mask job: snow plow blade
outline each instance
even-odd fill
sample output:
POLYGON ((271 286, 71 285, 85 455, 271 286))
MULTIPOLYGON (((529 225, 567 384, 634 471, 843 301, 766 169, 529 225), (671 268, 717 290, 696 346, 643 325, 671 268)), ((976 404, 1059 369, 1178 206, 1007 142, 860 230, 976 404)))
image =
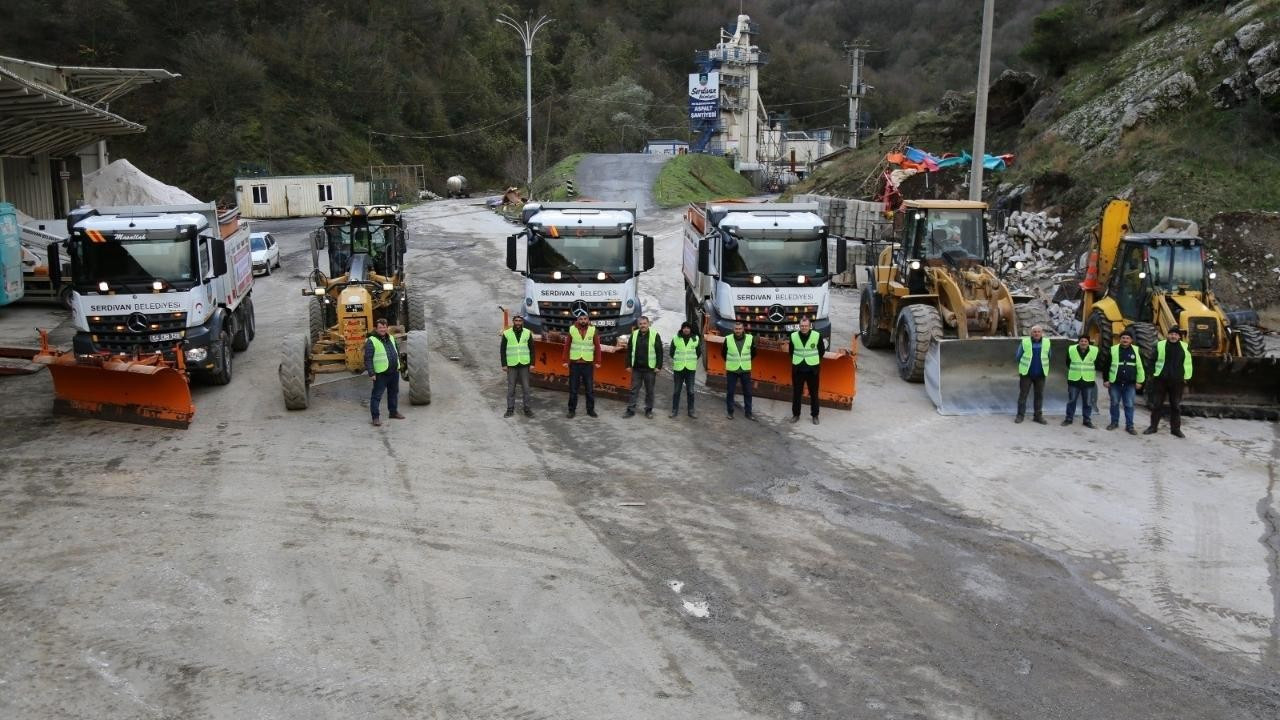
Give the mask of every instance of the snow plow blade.
MULTIPOLYGON (((569 368, 564 366, 562 358, 564 337, 555 333, 544 336, 535 336, 532 341, 533 360, 530 375, 531 384, 539 387, 564 391, 569 391, 569 368)), ((631 373, 627 363, 627 355, 625 348, 601 344, 601 367, 594 369, 594 389, 597 397, 627 400, 630 392, 631 373)))
MULTIPOLYGON (((1021 338, 995 338, 947 339, 934 342, 926 355, 924 379, 927 393, 941 415, 1011 415, 1016 413, 1019 388, 1019 379, 1015 357, 1021 338)), ((1066 338, 1051 338, 1051 366, 1044 390, 1043 410, 1047 413, 1059 413, 1064 410, 1067 399, 1065 356, 1071 341, 1066 338)), ((1029 415, 1033 411, 1033 397, 1028 396, 1026 411, 1029 415)), ((1100 377, 1097 385, 1102 393, 1100 377)))
POLYGON ((138 424, 186 429, 190 424, 195 412, 185 372, 156 357, 136 360, 99 356, 78 358, 72 353, 64 353, 46 348, 35 356, 33 362, 47 366, 53 381, 55 394, 54 411, 59 414, 138 424))
POLYGON ((1280 421, 1280 357, 1252 358, 1193 357, 1193 373, 1182 402, 1182 413, 1189 416, 1280 421))
MULTIPOLYGON (((851 411, 856 388, 856 360, 855 351, 825 352, 820 365, 819 402, 821 406, 851 411)), ((752 363, 752 396, 790 401, 793 393, 791 354, 780 348, 768 347, 762 342, 752 363)), ((724 392, 727 386, 723 351, 724 337, 709 334, 705 338, 707 350, 704 354, 708 387, 724 392)))

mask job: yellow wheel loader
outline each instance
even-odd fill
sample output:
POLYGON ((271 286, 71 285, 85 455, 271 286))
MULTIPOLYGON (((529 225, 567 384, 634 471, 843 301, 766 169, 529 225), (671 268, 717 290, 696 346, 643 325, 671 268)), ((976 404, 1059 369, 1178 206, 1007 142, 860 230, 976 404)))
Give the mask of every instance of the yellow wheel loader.
MULTIPOLYGON (((1019 339, 1039 324, 1047 337, 1053 334, 1046 306, 1029 295, 1014 293, 987 263, 988 251, 984 217, 987 204, 973 201, 931 200, 906 200, 895 216, 895 240, 880 248, 875 265, 867 269, 867 280, 860 295, 859 332, 862 344, 871 350, 893 347, 900 377, 909 382, 923 382, 941 415, 1013 413, 1018 391, 1015 357, 1019 339)), ((1046 405, 1065 398, 1065 382, 1046 384, 1046 405)), ((1054 339, 1054 352, 1064 352, 1069 340, 1054 339)))
POLYGON ((1154 362, 1155 344, 1172 327, 1178 327, 1193 356, 1193 372, 1182 404, 1187 415, 1280 420, 1280 358, 1265 356, 1265 342, 1253 311, 1226 312, 1213 293, 1212 282, 1216 278, 1194 221, 1166 217, 1147 233, 1133 233, 1130 227, 1130 202, 1113 198, 1107 203, 1095 232, 1084 279, 1081 311, 1086 333, 1104 352, 1124 329, 1130 330, 1149 368, 1154 362))
POLYGON ((330 206, 323 209, 323 225, 312 236, 312 265, 308 286, 301 293, 308 298, 308 332, 287 335, 283 340, 279 373, 286 409, 299 410, 308 408, 310 388, 325 383, 317 378, 326 374, 340 374, 335 380, 347 379, 364 371, 363 347, 377 319, 386 317, 404 362, 404 375, 409 384, 410 404, 423 405, 431 403, 428 367, 425 296, 421 287, 405 279, 406 239, 402 216, 395 205, 348 206, 330 206), (330 274, 321 271, 320 255, 324 254, 330 274))

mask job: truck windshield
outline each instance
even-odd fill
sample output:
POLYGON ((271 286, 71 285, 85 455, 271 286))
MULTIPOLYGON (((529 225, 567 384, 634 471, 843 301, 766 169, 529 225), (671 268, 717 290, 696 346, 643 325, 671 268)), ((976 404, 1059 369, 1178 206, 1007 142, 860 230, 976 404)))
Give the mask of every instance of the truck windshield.
POLYGON ((77 261, 76 284, 95 285, 103 280, 112 283, 148 283, 158 278, 174 285, 191 284, 198 280, 191 239, 186 237, 177 239, 160 239, 118 240, 108 237, 105 242, 92 242, 85 240, 72 243, 77 261))
POLYGON ((775 239, 729 236, 725 243, 723 255, 723 271, 726 276, 746 277, 755 274, 769 276, 772 284, 794 284, 797 275, 825 279, 827 263, 826 243, 824 237, 775 239))
POLYGON ((1193 291, 1203 291, 1204 264, 1202 249, 1198 246, 1161 245, 1150 248, 1148 252, 1148 263, 1151 273, 1153 284, 1163 290, 1173 292, 1184 286, 1193 291))
POLYGON ((602 271, 612 276, 630 276, 632 271, 632 244, 630 233, 620 233, 608 235, 562 235, 558 237, 531 232, 528 248, 528 266, 530 273, 542 275, 556 271, 587 274, 572 278, 578 280, 596 280, 595 274, 602 271))
POLYGON ((983 245, 983 222, 981 210, 928 210, 917 221, 917 231, 924 257, 928 259, 938 259, 943 257, 944 253, 951 253, 955 256, 963 252, 957 259, 973 259, 982 260, 985 256, 983 245))

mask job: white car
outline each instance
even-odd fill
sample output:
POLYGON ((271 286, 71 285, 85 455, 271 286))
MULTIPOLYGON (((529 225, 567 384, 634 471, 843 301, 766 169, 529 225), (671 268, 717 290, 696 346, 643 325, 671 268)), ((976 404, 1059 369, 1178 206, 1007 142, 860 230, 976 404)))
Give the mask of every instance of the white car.
POLYGON ((250 234, 250 240, 252 256, 252 266, 254 274, 263 273, 269 276, 273 267, 280 268, 280 253, 278 243, 270 233, 262 232, 256 232, 250 234))

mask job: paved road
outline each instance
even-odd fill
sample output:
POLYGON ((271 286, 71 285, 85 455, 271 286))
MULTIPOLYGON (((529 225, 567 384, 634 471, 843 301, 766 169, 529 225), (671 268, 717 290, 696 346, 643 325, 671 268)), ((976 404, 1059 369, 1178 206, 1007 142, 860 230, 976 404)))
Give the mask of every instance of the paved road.
POLYGON ((658 209, 653 199, 652 188, 663 166, 670 157, 662 155, 628 154, 591 154, 582 159, 576 171, 577 185, 581 196, 598 200, 620 200, 637 202, 640 221, 648 220, 658 209))
MULTIPOLYGON (((197 418, 191 430, 177 431, 51 417, 47 375, 0 379, 8 403, 0 427, 0 647, 0 717, 279 718, 1275 718, 1280 712, 1278 430, 1260 422, 1191 420, 1187 441, 938 417, 919 388, 897 382, 887 355, 863 353, 854 412, 824 412, 822 426, 790 426, 779 403, 761 402, 759 424, 724 419, 713 396, 700 396, 700 419, 621 419, 621 404, 602 400, 602 418, 563 418, 563 395, 539 392, 535 419, 501 419, 503 384, 496 363, 497 304, 519 302, 519 284, 501 265, 505 223, 469 203, 450 200, 410 211, 411 271, 431 286, 433 404, 376 430, 367 424, 367 381, 358 378, 317 388, 308 412, 284 412, 275 377, 277 339, 306 325, 300 288, 309 257, 302 230, 284 228, 284 268, 256 285, 259 339, 237 361, 232 385, 196 390, 197 418)), ((648 288, 663 306, 677 307, 676 261, 664 251, 648 288)), ((28 307, 0 317, 0 342, 61 316, 28 307)), ((675 213, 650 219, 672 243, 675 213)), ((837 302, 852 328, 852 293, 837 302)))

